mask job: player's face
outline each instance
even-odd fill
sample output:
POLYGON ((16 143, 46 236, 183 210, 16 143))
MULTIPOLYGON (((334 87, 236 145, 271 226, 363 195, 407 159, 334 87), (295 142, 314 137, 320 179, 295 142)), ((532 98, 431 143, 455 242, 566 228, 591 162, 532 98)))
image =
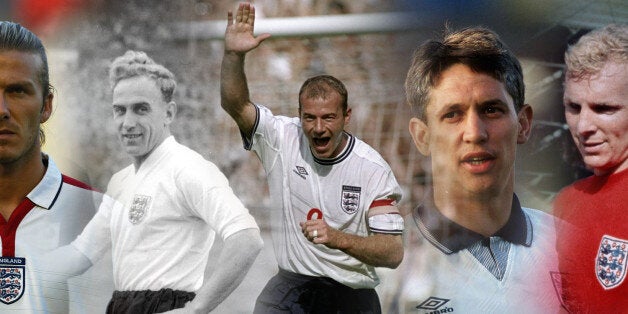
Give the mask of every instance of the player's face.
POLYGON ((514 182, 514 163, 517 144, 526 142, 529 132, 532 110, 527 104, 517 115, 512 99, 502 83, 488 75, 474 72, 467 66, 457 63, 443 72, 440 79, 430 93, 430 101, 426 108, 426 123, 414 117, 410 122, 410 131, 417 147, 425 156, 431 156, 434 189, 439 188, 447 193, 458 192, 473 194, 496 193, 514 182))
POLYGON ((145 76, 139 76, 120 80, 113 90, 113 110, 114 122, 117 128, 119 139, 127 153, 133 157, 140 164, 162 141, 170 135, 169 126, 174 116, 174 103, 167 103, 163 98, 161 91, 154 80, 145 76))
POLYGON ((38 158, 40 144, 39 139, 39 131, 40 123, 47 121, 50 116, 52 108, 52 93, 44 99, 44 91, 38 76, 43 63, 38 54, 10 50, 8 51, 0 51, 0 164, 14 163, 29 157, 38 158))
POLYGON ((300 117, 303 130, 308 139, 312 153, 318 158, 333 158, 339 155, 347 141, 347 137, 343 135, 344 126, 349 122, 350 118, 351 110, 347 110, 346 114, 343 114, 341 96, 337 93, 332 93, 327 99, 319 98, 311 98, 309 99, 301 98, 301 104, 300 117))
POLYGON ((628 168, 628 64, 622 64, 611 62, 605 65, 599 73, 591 77, 578 80, 567 80, 565 84, 564 103, 566 120, 573 138, 581 154, 586 165, 598 175, 618 172, 628 168))

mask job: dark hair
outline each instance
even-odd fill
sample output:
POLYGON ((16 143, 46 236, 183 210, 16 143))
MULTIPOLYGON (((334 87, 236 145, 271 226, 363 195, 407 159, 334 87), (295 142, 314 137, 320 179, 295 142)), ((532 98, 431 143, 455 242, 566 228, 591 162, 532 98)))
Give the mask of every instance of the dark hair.
POLYGON ((521 65, 517 59, 500 39, 497 34, 487 28, 475 27, 452 32, 446 31, 441 41, 433 40, 427 41, 420 45, 414 53, 411 65, 406 78, 405 86, 407 101, 419 119, 425 121, 425 109, 429 101, 429 93, 438 81, 442 73, 454 64, 464 64, 475 72, 487 74, 504 84, 506 90, 513 99, 515 109, 517 113, 524 105, 525 89, 521 65))
POLYGON ((317 98, 321 98, 325 99, 334 91, 338 93, 341 97, 343 114, 346 114, 348 109, 348 93, 343 83, 335 77, 328 75, 319 75, 307 79, 302 85, 299 92, 299 110, 300 112, 302 107, 301 100, 302 95, 306 99, 317 98))
POLYGON ((42 66, 39 72, 39 82, 42 87, 43 100, 52 92, 52 88, 50 84, 49 77, 48 63, 45 49, 40 39, 32 32, 19 24, 7 21, 0 21, 0 51, 5 51, 12 50, 31 53, 38 54, 42 62, 42 66))
MULTIPOLYGON (((52 93, 53 89, 50 84, 48 63, 45 49, 41 41, 36 35, 26 28, 17 23, 6 21, 0 21, 0 51, 8 51, 12 50, 21 52, 38 54, 42 62, 41 69, 39 70, 38 79, 42 89, 42 103, 52 93)), ((39 135, 40 144, 45 143, 45 135, 43 130, 40 126, 39 135)))
POLYGON ((163 99, 167 102, 172 101, 174 91, 176 87, 176 82, 173 73, 161 65, 154 62, 145 52, 129 50, 123 55, 115 59, 110 66, 109 75, 110 83, 113 90, 120 80, 140 76, 145 76, 154 80, 162 93, 163 99))

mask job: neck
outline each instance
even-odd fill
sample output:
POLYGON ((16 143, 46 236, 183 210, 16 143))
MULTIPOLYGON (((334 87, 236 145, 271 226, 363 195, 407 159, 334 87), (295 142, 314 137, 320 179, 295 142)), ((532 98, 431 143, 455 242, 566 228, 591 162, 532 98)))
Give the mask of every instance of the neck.
POLYGON ((13 211, 41 180, 43 177, 46 169, 42 161, 41 153, 41 149, 35 149, 29 155, 16 161, 4 163, 0 163, 0 214, 8 221, 13 211))
POLYGON ((505 225, 510 216, 512 203, 513 188, 511 187, 498 192, 494 191, 489 191, 486 193, 468 193, 451 190, 434 188, 434 203, 437 209, 447 218, 468 229, 488 237, 494 234, 505 225))

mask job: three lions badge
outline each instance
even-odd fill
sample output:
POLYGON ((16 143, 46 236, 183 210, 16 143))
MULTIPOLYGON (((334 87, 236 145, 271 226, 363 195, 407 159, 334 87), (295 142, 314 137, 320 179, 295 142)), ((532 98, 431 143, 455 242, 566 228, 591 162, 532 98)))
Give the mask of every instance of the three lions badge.
POLYGON ((606 235, 603 235, 598 251, 595 268, 597 280, 602 286, 606 290, 614 288, 620 285, 624 280, 626 276, 626 272, 628 249, 628 240, 621 239, 606 235))
POLYGON ((19 300, 23 296, 25 289, 25 258, 17 257, 0 257, 0 302, 7 304, 11 304, 19 300))

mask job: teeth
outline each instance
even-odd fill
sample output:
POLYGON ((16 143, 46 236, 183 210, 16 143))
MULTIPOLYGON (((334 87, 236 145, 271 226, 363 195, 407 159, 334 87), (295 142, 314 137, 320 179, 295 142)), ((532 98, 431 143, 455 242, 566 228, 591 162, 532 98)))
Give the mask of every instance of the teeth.
POLYGON ((128 134, 124 135, 124 137, 134 139, 132 138, 136 138, 140 136, 139 134, 128 134))

